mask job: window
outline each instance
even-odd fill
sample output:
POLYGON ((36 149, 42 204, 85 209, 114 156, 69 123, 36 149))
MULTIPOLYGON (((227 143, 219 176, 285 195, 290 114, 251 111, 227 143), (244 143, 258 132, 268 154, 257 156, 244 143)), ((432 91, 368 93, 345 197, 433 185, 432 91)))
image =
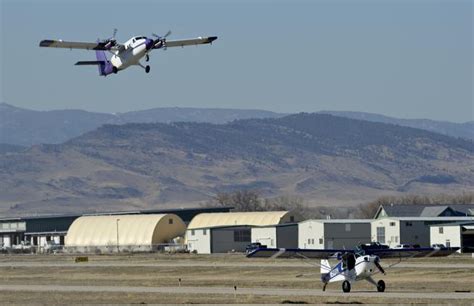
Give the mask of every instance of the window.
POLYGON ((345 224, 345 231, 347 232, 351 231, 351 224, 345 224))
POLYGON ((207 235, 207 230, 205 229, 203 229, 203 235, 207 235))
POLYGON ((234 242, 250 242, 251 240, 251 238, 250 229, 246 229, 242 230, 235 230, 234 233, 234 242))
POLYGON ((439 234, 443 234, 444 232, 444 231, 443 227, 439 227, 439 234))
POLYGON ((191 231, 191 236, 194 236, 195 235, 195 231, 193 228, 191 231))
POLYGON ((312 239, 308 238, 308 244, 311 244, 311 240, 312 239))
POLYGON ((405 224, 408 228, 408 226, 412 226, 412 222, 406 222, 405 224))
POLYGON ((323 244, 323 239, 321 237, 319 240, 319 244, 323 244))
POLYGON ((169 220, 169 224, 173 224, 173 219, 171 217, 169 220))
POLYGON ((395 243, 398 243, 398 236, 395 236, 395 243))
POLYGON ((385 242, 385 227, 378 227, 376 228, 377 240, 378 242, 384 244, 385 242))
POLYGON ((390 222, 390 226, 395 226, 395 222, 390 222))
POLYGON ((311 242, 314 246, 314 239, 311 239, 311 242))
POLYGON ((290 216, 290 222, 292 222, 293 223, 295 219, 294 216, 290 216))
POLYGON ((449 248, 451 247, 450 242, 450 241, 448 238, 446 241, 446 247, 449 248))

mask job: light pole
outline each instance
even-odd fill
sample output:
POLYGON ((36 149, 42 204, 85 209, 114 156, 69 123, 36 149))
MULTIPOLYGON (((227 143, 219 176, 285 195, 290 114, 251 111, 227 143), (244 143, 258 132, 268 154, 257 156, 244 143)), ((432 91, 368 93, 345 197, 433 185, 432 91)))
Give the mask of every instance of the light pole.
POLYGON ((120 219, 116 219, 116 227, 117 243, 117 250, 118 254, 120 252, 119 247, 119 223, 120 219))

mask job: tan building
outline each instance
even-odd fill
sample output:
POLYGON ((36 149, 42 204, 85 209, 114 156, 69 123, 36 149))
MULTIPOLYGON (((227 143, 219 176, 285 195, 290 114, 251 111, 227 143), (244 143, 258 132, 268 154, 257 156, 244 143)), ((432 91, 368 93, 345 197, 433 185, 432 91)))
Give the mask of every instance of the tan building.
POLYGON ((84 216, 77 219, 72 223, 68 231, 65 241, 65 245, 68 251, 89 252, 146 251, 156 250, 163 245, 171 242, 175 238, 184 235, 186 227, 183 221, 177 216, 173 214, 149 214, 147 215, 116 215, 84 216))

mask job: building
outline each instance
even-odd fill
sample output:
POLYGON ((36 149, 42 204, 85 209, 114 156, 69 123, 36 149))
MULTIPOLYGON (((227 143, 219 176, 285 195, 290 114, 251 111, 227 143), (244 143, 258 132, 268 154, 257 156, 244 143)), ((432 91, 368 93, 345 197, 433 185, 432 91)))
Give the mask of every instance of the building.
POLYGON ((372 220, 371 225, 371 241, 389 245, 391 247, 401 244, 418 245, 422 247, 428 247, 431 245, 430 238, 430 226, 432 225, 462 221, 474 221, 474 217, 400 217, 396 218, 384 218, 372 220))
POLYGON ((307 220, 299 223, 298 230, 298 247, 304 249, 353 249, 361 244, 371 242, 371 219, 327 219, 325 220, 307 220))
POLYGON ((448 204, 444 205, 434 204, 423 205, 413 204, 392 204, 388 205, 380 205, 373 219, 377 219, 389 217, 439 217, 462 216, 474 216, 474 204, 448 204))
POLYGON ((145 215, 119 215, 97 216, 83 216, 75 220, 69 228, 65 241, 65 246, 68 251, 81 252, 96 252, 151 251, 159 249, 166 244, 173 243, 173 239, 184 236, 186 226, 182 220, 177 215, 171 214, 147 214, 145 215))
POLYGON ((298 248, 298 223, 291 223, 287 224, 282 224, 267 226, 251 227, 251 242, 257 242, 262 244, 269 248, 298 248))
POLYGON ((0 246, 6 248, 10 248, 15 245, 19 245, 22 243, 40 247, 44 247, 50 242, 57 244, 64 244, 64 238, 70 225, 78 216, 74 215, 66 215, 62 216, 44 216, 15 218, 4 218, 0 219, 0 246))
POLYGON ((461 252, 474 252, 474 221, 461 221, 459 222, 445 223, 433 225, 430 226, 430 239, 431 245, 436 244, 441 244, 447 247, 459 247, 461 252))
POLYGON ((92 214, 82 214, 39 216, 19 217, 0 218, 0 247, 7 248, 23 243, 29 244, 37 248, 45 247, 49 243, 64 245, 64 239, 71 224, 78 218, 82 216, 93 215, 137 215, 160 214, 174 214, 181 218, 186 224, 190 222, 194 216, 200 213, 213 212, 229 212, 232 207, 219 207, 217 208, 186 208, 151 210, 121 211, 117 212, 99 212, 92 214))
POLYGON ((246 212, 224 213, 205 213, 197 215, 189 224, 186 233, 186 242, 189 251, 203 254, 233 252, 241 252, 245 251, 245 247, 252 242, 251 229, 255 227, 267 226, 297 222, 301 220, 301 216, 295 213, 286 211, 266 211, 264 212, 246 212))

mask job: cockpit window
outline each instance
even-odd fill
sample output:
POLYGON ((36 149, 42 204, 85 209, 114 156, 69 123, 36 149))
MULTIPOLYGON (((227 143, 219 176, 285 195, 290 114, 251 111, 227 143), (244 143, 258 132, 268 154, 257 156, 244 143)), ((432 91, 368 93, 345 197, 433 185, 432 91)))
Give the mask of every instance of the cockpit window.
POLYGON ((135 40, 146 39, 146 37, 135 37, 135 40))

